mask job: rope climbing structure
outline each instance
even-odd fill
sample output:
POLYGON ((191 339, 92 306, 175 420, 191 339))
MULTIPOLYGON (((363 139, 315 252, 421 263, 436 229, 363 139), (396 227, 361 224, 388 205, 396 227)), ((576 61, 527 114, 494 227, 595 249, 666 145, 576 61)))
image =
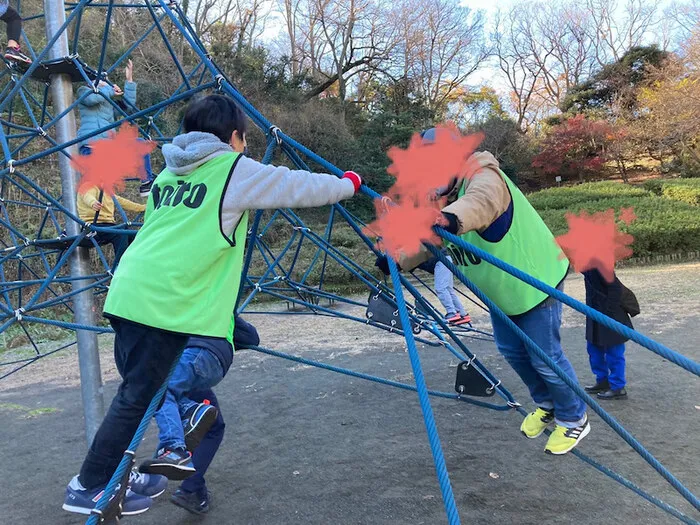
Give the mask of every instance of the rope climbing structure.
MULTIPOLYGON (((8 63, 0 74, 0 336, 6 347, 15 339, 24 343, 17 350, 9 349, 0 356, 0 380, 54 353, 78 346, 88 441, 93 436, 103 414, 97 335, 111 332, 93 313, 107 290, 114 266, 95 237, 100 231, 132 237, 140 226, 139 219, 131 221, 115 200, 120 223, 108 227, 81 220, 76 214, 76 175, 68 163, 82 141, 130 122, 138 127, 140 135, 162 146, 180 132, 181 125, 169 125, 192 97, 218 91, 234 98, 265 138, 264 164, 280 154, 297 168, 308 169, 307 162, 340 177, 343 171, 291 138, 256 110, 213 61, 178 3, 161 0, 124 3, 81 0, 76 3, 46 0, 44 14, 25 15, 25 24, 45 24, 46 44, 40 51, 24 40, 33 64, 23 69, 8 63), (83 99, 97 92, 95 80, 106 80, 143 46, 161 46, 178 78, 171 90, 147 107, 121 106, 108 99, 119 118, 85 136, 77 136, 74 112, 83 99), (147 28, 131 43, 112 43, 112 24, 121 11, 148 20, 147 28), (81 29, 103 24, 101 49, 82 49, 81 29), (88 86, 84 94, 73 97, 73 86, 88 86)), ((417 393, 449 524, 461 523, 430 399, 439 398, 499 411, 526 412, 498 378, 485 367, 467 345, 471 338, 491 340, 491 333, 470 326, 450 327, 425 295, 431 290, 422 280, 399 273, 396 264, 390 259, 391 283, 384 282, 333 242, 340 224, 366 246, 368 254, 378 254, 361 221, 342 205, 333 205, 321 231, 310 228, 294 210, 256 211, 250 225, 238 311, 258 315, 266 312, 257 300, 266 297, 287 304, 289 315, 320 315, 351 320, 404 337, 415 383, 404 383, 256 346, 254 351, 417 393), (442 348, 459 362, 454 391, 428 390, 416 343, 442 348), (331 266, 353 276, 368 298, 361 300, 330 291, 326 283, 331 266), (340 305, 364 308, 365 316, 350 313, 340 305), (311 263, 303 262, 302 252, 311 253, 311 263), (281 235, 288 235, 285 243, 273 242, 281 235)), ((498 316, 520 336, 528 350, 544 361, 586 404, 676 490, 698 512, 700 500, 612 416, 593 400, 439 251, 428 247, 474 295, 474 303, 498 316)), ((693 375, 700 375, 699 364, 594 310, 437 227, 437 235, 627 337, 693 375)), ((120 502, 137 448, 165 391, 165 384, 153 399, 121 463, 87 523, 93 525, 120 517, 120 502)), ((698 524, 698 520, 665 502, 575 448, 577 457, 683 523, 698 524)), ((381 196, 365 185, 361 191, 370 200, 381 196)))

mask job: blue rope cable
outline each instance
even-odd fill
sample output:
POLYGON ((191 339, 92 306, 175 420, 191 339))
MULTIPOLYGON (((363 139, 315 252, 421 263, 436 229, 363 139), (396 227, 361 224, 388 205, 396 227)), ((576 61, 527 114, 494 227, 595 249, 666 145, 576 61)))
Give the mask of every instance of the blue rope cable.
MULTIPOLYGON (((169 380, 179 361, 180 355, 174 360, 167 377, 151 401, 134 435, 117 468, 113 474, 95 508, 96 511, 103 511, 107 506, 113 494, 117 489, 117 487, 129 468, 132 456, 138 448, 142 441, 145 433, 166 392, 169 380)), ((100 520, 98 515, 94 514, 86 520, 86 525, 98 525, 100 520)))
POLYGON ((616 321, 596 310, 574 299, 566 294, 518 269, 439 227, 435 227, 435 231, 443 238, 479 257, 483 260, 503 270, 526 283, 582 313, 597 322, 634 341, 671 362, 700 377, 700 364, 679 353, 616 321))
MULTIPOLYGON (((595 402, 579 385, 562 370, 552 358, 548 355, 499 308, 478 288, 451 262, 435 247, 428 245, 428 249, 444 263, 454 274, 464 284, 488 307, 492 315, 497 315, 522 341, 526 348, 540 359, 568 386, 619 435, 676 490, 697 509, 700 510, 700 500, 688 489, 626 429, 595 402)), ((394 261, 389 258, 390 264, 394 261)))
MULTIPOLYGON (((427 388, 414 338, 412 331, 407 329, 404 334, 417 388, 418 395, 439 482, 445 508, 450 525, 458 525, 460 521, 439 437, 431 405, 429 400, 427 388)), ((404 327, 410 327, 410 321, 400 282, 399 273, 396 265, 393 260, 389 259, 389 265, 394 286, 394 292, 397 299, 400 319, 404 327)))

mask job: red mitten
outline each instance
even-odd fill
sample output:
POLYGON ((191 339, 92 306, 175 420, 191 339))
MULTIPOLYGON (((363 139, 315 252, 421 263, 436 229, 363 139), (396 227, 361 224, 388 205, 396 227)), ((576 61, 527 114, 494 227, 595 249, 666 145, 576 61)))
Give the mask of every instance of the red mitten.
POLYGON ((355 193, 358 192, 362 184, 362 180, 360 176, 356 173, 352 171, 346 171, 342 178, 345 179, 349 179, 353 184, 355 193))

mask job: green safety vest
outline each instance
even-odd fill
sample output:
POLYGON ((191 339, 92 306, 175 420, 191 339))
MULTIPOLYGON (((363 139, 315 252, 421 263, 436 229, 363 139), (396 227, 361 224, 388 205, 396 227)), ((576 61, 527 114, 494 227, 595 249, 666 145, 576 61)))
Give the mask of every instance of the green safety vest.
POLYGON ((144 224, 121 259, 110 285, 104 308, 105 315, 120 318, 161 329, 185 334, 229 338, 233 329, 232 315, 240 284, 249 212, 244 213, 231 238, 223 233, 220 223, 220 207, 224 192, 239 157, 237 153, 227 153, 208 161, 186 176, 175 175, 167 169, 160 173, 153 185, 147 204, 144 224))
MULTIPOLYGON (((552 234, 539 215, 519 189, 510 181, 506 175, 499 171, 509 190, 513 207, 512 222, 507 232, 500 241, 494 242, 487 241, 476 231, 467 232, 461 236, 463 240, 538 279, 553 287, 558 286, 567 274, 569 266, 568 260, 560 257, 562 253, 552 234)), ((465 276, 489 297, 506 315, 513 316, 525 313, 546 300, 548 295, 472 254, 448 242, 447 248, 454 262, 465 276)), ((460 198, 465 194, 467 184, 464 180, 459 192, 460 198)))

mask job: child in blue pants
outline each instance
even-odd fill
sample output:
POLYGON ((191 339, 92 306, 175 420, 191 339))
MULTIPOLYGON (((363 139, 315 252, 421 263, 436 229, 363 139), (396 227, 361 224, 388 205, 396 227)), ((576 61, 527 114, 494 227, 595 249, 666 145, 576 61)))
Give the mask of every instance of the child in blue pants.
POLYGON ((159 428, 159 446, 155 458, 146 461, 138 468, 143 473, 164 475, 170 479, 184 481, 171 498, 172 503, 198 515, 208 511, 209 501, 204 476, 222 440, 225 426, 216 397, 211 389, 221 381, 231 366, 235 348, 241 348, 258 345, 260 340, 256 328, 237 316, 232 319, 234 327, 229 339, 197 336, 191 336, 181 357, 169 380, 168 389, 162 405, 155 417, 159 428))
MULTIPOLYGON (((584 387, 586 391, 604 400, 623 399, 627 397, 625 370, 625 343, 628 338, 587 317, 586 324, 587 348, 591 369, 596 378, 596 384, 584 387)), ((620 281, 615 275, 613 283, 608 283, 602 275, 596 270, 583 271, 586 293, 586 304, 613 319, 633 329, 629 309, 626 305, 625 296, 633 295, 620 281)), ((639 312, 630 312, 634 315, 639 312)))
MULTIPOLYGON (((422 270, 434 275, 434 280, 435 292, 440 302, 446 310, 445 320, 451 324, 456 325, 466 324, 471 322, 471 318, 465 310, 461 302, 454 289, 454 275, 437 257, 433 257, 417 267, 422 270)), ((445 249, 442 252, 451 263, 453 261, 445 249)))

